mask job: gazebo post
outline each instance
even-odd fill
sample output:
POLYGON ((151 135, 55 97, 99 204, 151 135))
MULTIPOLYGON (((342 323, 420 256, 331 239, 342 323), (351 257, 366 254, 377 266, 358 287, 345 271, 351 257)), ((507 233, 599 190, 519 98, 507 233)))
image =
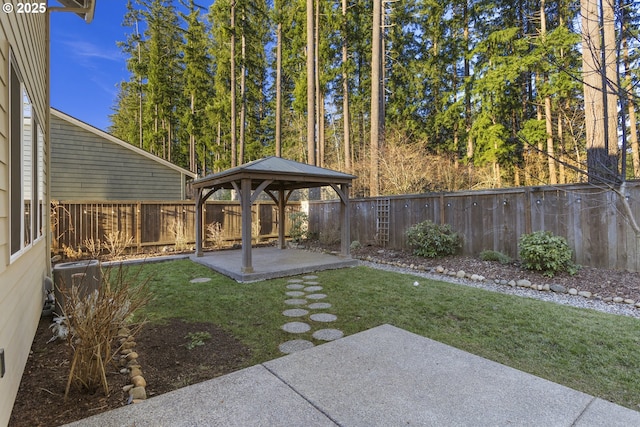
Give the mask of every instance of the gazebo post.
POLYGON ((278 245, 280 249, 286 249, 285 234, 285 206, 286 202, 285 197, 285 191, 282 187, 280 190, 279 188, 278 205, 278 245))
POLYGON ((349 188, 349 184, 340 184, 340 188, 344 196, 343 199, 341 196, 340 213, 341 241, 341 257, 350 258, 350 213, 349 188))
POLYGON ((252 265, 252 254, 251 250, 252 238, 252 216, 251 207, 252 203, 251 198, 251 178, 241 178, 241 205, 242 227, 242 264, 241 271, 244 273, 250 273, 254 272, 252 265))
POLYGON ((197 192, 196 202, 195 217, 195 234, 196 256, 201 257, 203 256, 202 241, 202 214, 203 204, 202 197, 203 191, 200 187, 197 192))

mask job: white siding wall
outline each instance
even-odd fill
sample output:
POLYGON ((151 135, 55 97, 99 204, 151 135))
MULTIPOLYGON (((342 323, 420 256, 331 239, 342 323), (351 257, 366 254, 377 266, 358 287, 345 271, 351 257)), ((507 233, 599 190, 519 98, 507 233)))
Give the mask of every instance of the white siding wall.
MULTIPOLYGON (((47 239, 40 239, 14 260, 10 260, 9 233, 10 218, 9 199, 10 182, 9 177, 9 73, 10 51, 12 53, 32 103, 34 111, 39 118, 45 132, 44 141, 46 151, 48 142, 48 134, 44 126, 44 120, 48 111, 46 96, 46 14, 37 14, 0 13, 0 347, 5 351, 6 373, 0 380, 0 425, 7 425, 41 312, 43 300, 42 286, 44 277, 49 273, 49 251, 47 239)), ((45 237, 49 235, 48 220, 44 230, 45 237)), ((44 194, 44 202, 48 207, 48 195, 44 194)), ((46 158, 42 167, 46 168, 46 158)))

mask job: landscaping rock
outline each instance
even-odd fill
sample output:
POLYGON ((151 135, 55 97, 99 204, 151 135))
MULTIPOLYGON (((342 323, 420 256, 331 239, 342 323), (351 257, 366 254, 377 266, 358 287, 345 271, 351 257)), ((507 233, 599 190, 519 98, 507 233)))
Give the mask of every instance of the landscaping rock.
POLYGON ((131 381, 134 387, 146 387, 147 384, 145 379, 140 375, 134 377, 133 378, 132 376, 131 381))
POLYGON ((132 367, 129 373, 130 377, 133 377, 142 375, 142 372, 139 366, 134 366, 136 367, 132 367))
POLYGON ((621 297, 614 297, 613 300, 614 303, 621 303, 625 300, 621 297))
POLYGON ((141 399, 143 400, 147 398, 146 391, 144 387, 134 387, 130 390, 129 391, 129 395, 130 395, 132 399, 141 399))
POLYGON ((635 302, 633 299, 625 299, 623 302, 626 304, 632 305, 636 303, 635 302))
POLYGON ((516 282, 514 280, 510 280, 508 283, 509 286, 514 287, 516 286, 516 282))
POLYGON ((591 298, 592 294, 591 292, 587 291, 579 291, 578 294, 578 296, 581 296, 585 298, 591 298))
POLYGON ((131 361, 138 358, 138 354, 137 353, 132 351, 125 356, 128 361, 131 361))
POLYGON ((573 288, 570 288, 568 292, 571 295, 578 295, 578 293, 577 289, 573 288))
POLYGON ((568 291, 566 287, 562 285, 558 284, 553 284, 551 285, 550 286, 550 290, 557 293, 567 293, 568 291))
POLYGON ((531 283, 529 280, 525 279, 521 279, 516 281, 516 285, 519 287, 531 287, 531 283))
POLYGON ((456 277, 460 278, 464 278, 466 274, 465 271, 461 270, 455 273, 456 277))

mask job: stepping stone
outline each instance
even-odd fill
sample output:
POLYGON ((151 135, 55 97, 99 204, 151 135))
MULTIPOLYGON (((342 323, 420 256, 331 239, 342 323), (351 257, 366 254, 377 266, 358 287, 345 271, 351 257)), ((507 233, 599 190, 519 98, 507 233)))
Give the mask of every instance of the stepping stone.
POLYGON ((212 280, 211 278, 206 278, 202 277, 204 278, 195 278, 191 280, 190 279, 190 283, 203 283, 208 282, 212 280))
POLYGON ((322 286, 311 286, 304 288, 304 291, 307 292, 314 292, 319 291, 323 289, 322 286))
POLYGON ((285 293, 287 294, 285 295, 292 297, 299 297, 305 295, 305 292, 297 291, 290 291, 285 293))
POLYGON ((316 339, 326 341, 330 341, 338 339, 343 337, 344 333, 342 331, 335 329, 323 329, 315 332, 312 336, 316 339))
POLYGON ((304 281, 301 279, 290 279, 286 282, 291 283, 300 283, 304 281))
POLYGON ((301 277, 305 280, 313 280, 318 278, 318 276, 314 275, 309 275, 301 277))
POLYGON ((290 310, 285 310, 282 314, 288 317, 298 317, 303 316, 309 313, 308 310, 302 309, 288 309, 290 310))
POLYGON ((311 320, 319 322, 332 322, 336 320, 337 320, 337 316, 332 314, 326 313, 315 313, 317 314, 312 314, 310 317, 311 320))
POLYGON ((304 285, 300 284, 290 284, 285 287, 288 289, 296 290, 294 289, 303 289, 304 287, 304 285))
POLYGON ((305 340, 293 340, 285 342, 279 345, 279 350, 283 353, 288 354, 307 349, 314 347, 314 345, 312 342, 305 340))
POLYGON ((308 305, 308 308, 313 309, 327 309, 331 307, 331 304, 329 303, 313 303, 308 305))
POLYGON ((328 296, 325 294, 309 294, 311 295, 307 295, 308 300, 309 299, 313 299, 314 300, 326 298, 328 296))
POLYGON ((304 299, 288 299, 283 302, 288 305, 303 305, 307 303, 308 302, 304 299))
POLYGON ((309 285, 318 285, 319 283, 320 282, 312 281, 307 281, 303 282, 304 284, 309 285))
POLYGON ((282 329, 287 332, 294 333, 303 333, 308 331, 312 328, 308 324, 301 322, 289 322, 282 326, 282 329))

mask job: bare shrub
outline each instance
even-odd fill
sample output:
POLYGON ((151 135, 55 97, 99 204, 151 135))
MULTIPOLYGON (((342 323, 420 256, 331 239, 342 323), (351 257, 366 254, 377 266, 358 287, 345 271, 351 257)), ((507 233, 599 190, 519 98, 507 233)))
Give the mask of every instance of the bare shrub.
POLYGON ((110 232, 105 235, 104 246, 107 250, 111 258, 116 258, 123 254, 126 249, 133 241, 133 237, 129 236, 124 232, 118 230, 110 232))
POLYGON ((91 256, 92 258, 97 259, 101 256, 102 248, 101 242, 100 239, 96 239, 90 238, 84 240, 84 244, 87 250, 91 256))
POLYGON ((175 250, 180 251, 188 249, 188 242, 187 235, 185 227, 183 220, 179 218, 174 218, 167 228, 174 238, 175 250))
POLYGON ((207 225, 207 239, 213 246, 213 247, 218 249, 222 247, 225 241, 224 236, 224 231, 221 224, 218 222, 214 222, 207 225))
POLYGON ((341 238, 341 232, 339 227, 333 225, 320 232, 318 238, 320 242, 325 245, 332 245, 340 242, 341 238))
POLYGON ((120 349, 115 340, 121 328, 128 327, 132 336, 141 328, 142 322, 131 324, 133 314, 148 303, 150 296, 147 284, 149 279, 139 281, 139 271, 131 277, 126 276, 122 267, 104 270, 100 288, 85 297, 81 291, 81 284, 62 291, 65 296, 64 313, 61 324, 67 331, 67 342, 74 351, 65 393, 66 400, 71 386, 92 392, 101 387, 107 396, 109 391, 106 375, 109 363, 114 363, 113 357, 120 349))
POLYGON ((73 247, 62 244, 63 251, 66 258, 73 260, 79 259, 83 257, 83 252, 79 247, 76 251, 73 247))

